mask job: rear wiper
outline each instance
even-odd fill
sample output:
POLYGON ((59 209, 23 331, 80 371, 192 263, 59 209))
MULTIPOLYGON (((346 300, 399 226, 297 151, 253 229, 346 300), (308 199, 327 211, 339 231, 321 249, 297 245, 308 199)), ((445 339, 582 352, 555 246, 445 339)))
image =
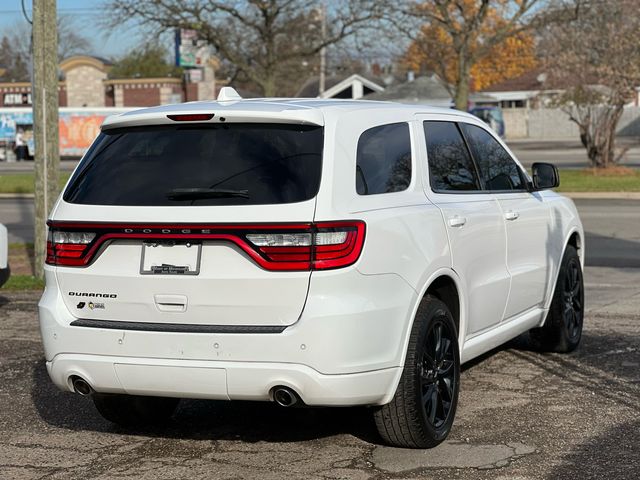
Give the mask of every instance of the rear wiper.
POLYGON ((248 190, 234 190, 210 188, 175 188, 166 193, 166 197, 170 200, 195 200, 199 199, 222 198, 238 197, 241 198, 249 198, 248 190))

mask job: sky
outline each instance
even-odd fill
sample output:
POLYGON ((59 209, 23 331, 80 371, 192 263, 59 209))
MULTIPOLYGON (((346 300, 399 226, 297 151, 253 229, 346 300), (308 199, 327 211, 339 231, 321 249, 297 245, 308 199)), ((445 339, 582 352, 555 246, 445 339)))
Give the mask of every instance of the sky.
MULTIPOLYGON (((131 33, 131 29, 110 34, 100 27, 97 23, 101 15, 104 15, 103 0, 57 0, 58 13, 67 15, 73 18, 73 23, 78 32, 90 40, 93 47, 91 54, 104 57, 113 57, 121 55, 131 48, 143 41, 142 37, 131 33)), ((17 24, 26 24, 21 7, 21 0, 0 0, 0 37, 7 28, 17 24)), ((28 15, 31 16, 32 0, 24 0, 28 15)))

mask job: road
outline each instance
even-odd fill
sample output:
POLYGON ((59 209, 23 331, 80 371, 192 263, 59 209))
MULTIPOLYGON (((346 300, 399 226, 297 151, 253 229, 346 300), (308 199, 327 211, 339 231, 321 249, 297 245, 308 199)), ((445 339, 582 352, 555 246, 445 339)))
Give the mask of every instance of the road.
MULTIPOLYGON (((561 168, 587 168, 589 164, 585 149, 576 137, 567 139, 545 140, 507 140, 508 145, 519 160, 528 168, 535 162, 550 162, 561 168)), ((633 137, 619 137, 616 142, 619 147, 628 149, 621 164, 632 167, 640 167, 640 141, 633 137)), ((25 173, 33 171, 33 161, 15 162, 10 163, 0 162, 0 174, 25 173)), ((78 160, 62 160, 61 165, 61 171, 70 172, 76 165, 78 160)))
MULTIPOLYGON (((640 200, 575 199, 586 231, 587 265, 592 266, 633 267, 640 267, 640 200)), ((0 221, 9 228, 9 242, 33 242, 33 202, 29 199, 0 199, 0 221)))
MULTIPOLYGON (((559 168, 587 168, 589 164, 585 149, 580 143, 578 139, 567 139, 550 141, 532 140, 513 140, 507 141, 510 148, 523 165, 528 168, 535 162, 547 162, 555 164, 559 168)), ((631 167, 640 167, 640 144, 637 138, 629 137, 617 138, 617 145, 621 148, 629 148, 620 165, 631 167)))
POLYGON ((638 477, 640 462, 640 270, 590 267, 585 271, 587 311, 582 347, 570 355, 531 352, 522 338, 464 366, 461 378, 461 393, 456 419, 449 440, 433 450, 401 450, 380 445, 367 409, 281 409, 266 403, 231 403, 208 401, 183 401, 171 424, 154 430, 130 432, 117 428, 100 418, 87 398, 56 390, 46 374, 34 307, 38 294, 0 292, 0 406, 0 478, 5 479, 243 479, 418 479, 500 479, 626 480, 638 477))

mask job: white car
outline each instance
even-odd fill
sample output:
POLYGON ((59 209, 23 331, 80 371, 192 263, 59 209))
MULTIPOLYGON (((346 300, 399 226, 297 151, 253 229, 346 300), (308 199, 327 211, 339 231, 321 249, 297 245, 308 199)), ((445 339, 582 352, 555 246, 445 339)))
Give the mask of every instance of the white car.
POLYGON ((10 267, 8 261, 8 235, 7 228, 2 224, 0 224, 0 288, 4 285, 8 279, 10 275, 10 267))
POLYGON ((38 307, 48 373, 60 389, 91 395, 103 417, 126 426, 161 421, 171 417, 179 398, 274 401, 283 406, 372 406, 382 438, 392 446, 433 447, 448 435, 456 412, 460 365, 529 330, 538 348, 563 352, 574 350, 580 341, 583 316, 584 233, 573 202, 548 189, 558 185, 557 170, 550 164, 535 164, 532 180, 501 140, 478 118, 458 111, 381 102, 298 99, 243 100, 226 88, 217 102, 198 102, 135 110, 105 120, 101 133, 76 169, 50 216, 45 291, 38 307))

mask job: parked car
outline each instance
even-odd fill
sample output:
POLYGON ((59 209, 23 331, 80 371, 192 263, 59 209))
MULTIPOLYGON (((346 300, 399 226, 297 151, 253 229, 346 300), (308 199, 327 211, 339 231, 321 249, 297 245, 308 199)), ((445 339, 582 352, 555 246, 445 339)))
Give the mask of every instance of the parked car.
POLYGON ((580 341, 583 317, 584 232, 573 202, 551 190, 558 185, 557 171, 551 164, 537 163, 531 178, 502 141, 479 119, 465 112, 379 102, 307 99, 243 100, 226 88, 217 102, 199 102, 142 109, 106 119, 95 142, 79 164, 50 215, 45 291, 38 307, 48 372, 58 388, 91 396, 99 412, 110 421, 127 426, 160 422, 171 417, 180 398, 273 401, 282 406, 371 406, 382 438, 390 445, 421 448, 437 446, 450 432, 456 409, 460 379, 460 365, 527 331, 539 349, 561 352, 573 351, 580 341))
POLYGON ((505 124, 502 110, 500 107, 490 106, 478 106, 470 109, 469 112, 473 115, 481 119, 496 133, 501 137, 505 137, 505 124))
POLYGON ((10 267, 8 261, 8 235, 7 228, 2 224, 0 224, 0 288, 4 285, 10 276, 10 267))

